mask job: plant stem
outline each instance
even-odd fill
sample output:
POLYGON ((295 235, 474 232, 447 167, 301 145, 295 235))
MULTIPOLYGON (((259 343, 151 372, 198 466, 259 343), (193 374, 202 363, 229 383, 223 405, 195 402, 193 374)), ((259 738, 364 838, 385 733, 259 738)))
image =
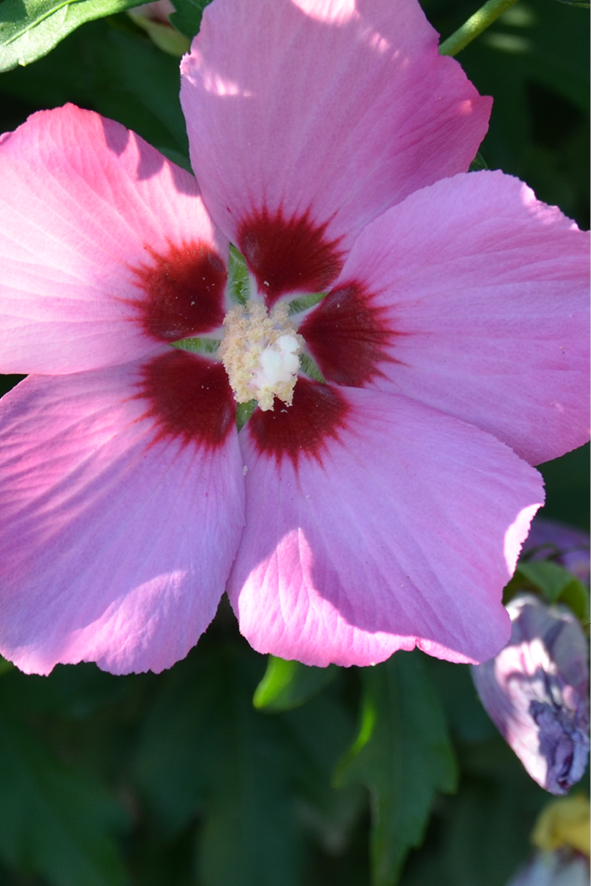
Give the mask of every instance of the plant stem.
POLYGON ((497 18, 514 4, 517 0, 488 0, 485 4, 475 13, 456 31, 440 45, 439 50, 440 54, 454 56, 494 22, 497 18))

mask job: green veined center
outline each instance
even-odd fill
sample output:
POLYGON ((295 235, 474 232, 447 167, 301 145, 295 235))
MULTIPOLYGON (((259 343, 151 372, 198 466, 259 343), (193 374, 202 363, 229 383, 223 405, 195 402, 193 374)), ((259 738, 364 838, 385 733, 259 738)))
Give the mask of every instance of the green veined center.
POLYGON ((296 331, 297 327, 289 318, 289 306, 282 302, 274 306, 269 315, 263 302, 251 300, 244 305, 238 305, 230 310, 224 318, 225 333, 218 352, 225 368, 236 400, 240 405, 256 399, 262 411, 272 410, 275 396, 289 407, 292 402, 304 340, 296 331))

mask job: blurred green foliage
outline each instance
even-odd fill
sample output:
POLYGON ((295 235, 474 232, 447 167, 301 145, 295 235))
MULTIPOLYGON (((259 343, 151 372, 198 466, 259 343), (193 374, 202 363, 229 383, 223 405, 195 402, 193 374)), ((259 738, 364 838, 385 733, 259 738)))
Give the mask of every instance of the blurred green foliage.
MULTIPOLYGON (((341 886, 502 886, 528 853, 528 833, 548 796, 529 778, 482 711, 466 668, 403 652, 373 669, 313 669, 266 660, 251 650, 240 637, 226 602, 209 630, 187 659, 166 672, 117 678, 88 665, 57 667, 49 678, 25 676, 5 663, 0 669, 0 886, 341 886)), ((487 165, 522 177, 545 202, 556 203, 583 226, 588 226, 588 48, 586 11, 550 0, 522 0, 458 57, 479 90, 496 98, 490 129, 481 150, 487 165)), ((128 5, 124 0, 85 0, 76 4, 1 2, 0 40, 5 39, 4 68, 43 53, 75 27, 56 48, 32 64, 0 74, 0 132, 16 127, 33 111, 71 101, 121 121, 180 164, 189 169, 187 140, 178 98, 178 60, 160 51, 126 14, 111 15, 128 5), (41 18, 32 37, 13 39, 21 12, 41 18), (105 19, 76 26, 94 17, 98 7, 105 19)), ((547 512, 565 521, 588 525, 588 454, 583 449, 542 467, 548 486, 547 512)), ((425 0, 426 15, 446 37, 476 9, 465 0, 425 0)), ((204 0, 179 0, 173 22, 189 38, 198 28, 204 0)), ((8 390, 19 378, 5 377, 2 390, 8 390)))
POLYGON ((23 66, 35 61, 48 53, 70 33, 85 22, 104 17, 124 10, 133 5, 134 0, 4 0, 0 13, 0 71, 7 71, 19 65, 23 66))

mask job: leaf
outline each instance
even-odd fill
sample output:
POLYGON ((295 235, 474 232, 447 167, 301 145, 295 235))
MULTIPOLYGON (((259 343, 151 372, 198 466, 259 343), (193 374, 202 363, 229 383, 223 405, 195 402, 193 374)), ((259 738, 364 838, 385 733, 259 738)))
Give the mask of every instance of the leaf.
MULTIPOLYGON (((178 96, 179 88, 179 77, 178 60, 166 55, 148 42, 121 31, 110 29, 100 56, 100 65, 108 84, 109 93, 101 92, 96 108, 103 114, 119 119, 117 111, 123 98, 127 112, 137 113, 134 104, 151 115, 174 139, 173 147, 188 156, 188 147, 185 123, 178 96)), ((120 121, 140 134, 144 134, 131 116, 120 121)), ((155 145, 160 148, 161 140, 155 140, 155 145)))
POLYGON ((528 561, 519 563, 516 571, 523 577, 544 592, 550 604, 556 602, 564 588, 573 580, 572 574, 558 564, 547 561, 528 561))
MULTIPOLYGON (((495 96, 489 131, 481 147, 490 167, 519 177, 531 186, 540 200, 558 206, 583 226, 588 226, 588 153, 589 51, 588 28, 582 25, 582 11, 551 0, 520 0, 460 54, 459 59, 467 75, 481 94, 495 96)), ((547 513, 563 511, 562 519, 584 525, 588 519, 588 500, 579 487, 567 490, 565 484, 560 483, 554 489, 548 486, 547 513)), ((562 459, 556 461, 556 473, 562 477, 565 465, 562 459)), ((586 454, 573 452, 566 457, 584 462, 586 454)), ((467 15, 474 11, 468 6, 462 6, 467 15)), ((540 470, 546 476, 547 470, 544 464, 540 470)))
POLYGON ((337 784, 346 785, 359 780, 369 788, 372 799, 372 822, 371 855, 374 886, 395 886, 409 848, 419 845, 423 837, 436 791, 454 791, 456 782, 456 766, 441 707, 431 687, 421 654, 415 651, 411 653, 399 652, 385 663, 361 672, 364 686, 361 728, 351 750, 336 772, 337 784))
POLYGON ((190 170, 185 123, 179 100, 179 61, 157 49, 124 17, 116 23, 128 27, 130 32, 113 27, 112 20, 91 22, 73 33, 52 52, 33 65, 7 72, 0 77, 0 90, 33 106, 56 107, 70 101, 82 107, 89 107, 135 131, 176 163, 190 170))
POLYGON ((209 779, 212 747, 216 740, 215 710, 219 691, 219 683, 217 662, 213 656, 204 657, 201 647, 159 680, 159 689, 142 725, 134 767, 135 776, 153 819, 166 837, 175 836, 199 813, 203 811, 209 779))
POLYGON ((474 159, 470 165, 469 170, 471 172, 475 171, 488 170, 489 167, 486 161, 480 151, 478 151, 474 159))
POLYGON ((293 778, 294 790, 298 798, 299 817, 303 824, 325 848, 332 855, 341 855, 345 852, 352 830, 367 808, 367 793, 358 783, 347 788, 336 788, 331 784, 334 768, 350 743, 354 733, 354 719, 334 692, 317 696, 307 704, 284 714, 283 721, 287 727, 293 751, 293 778))
POLYGON ((575 576, 563 567, 551 561, 528 561, 519 563, 516 572, 516 578, 512 582, 517 588, 520 576, 543 593, 549 603, 563 602, 569 606, 583 623, 589 623, 589 591, 575 576))
POLYGON ((179 832, 198 813, 203 819, 198 833, 197 860, 199 883, 207 886, 297 886, 300 836, 293 812, 291 789, 291 752, 280 718, 265 716, 252 708, 252 695, 260 676, 262 659, 253 652, 202 640, 198 649, 172 670, 145 723, 135 770, 139 783, 162 827, 179 832))
POLYGON ((112 834, 126 824, 126 817, 118 805, 101 786, 80 773, 62 766, 56 762, 26 729, 4 717, 0 724, 0 857, 8 866, 25 871, 35 871, 54 886, 119 886, 127 882, 112 834))
POLYGON ((338 668, 333 665, 326 668, 321 668, 306 666, 296 661, 288 661, 269 655, 267 669, 254 694, 253 703, 256 708, 264 708, 271 711, 288 710, 299 706, 307 701, 333 680, 338 673, 338 668))
POLYGON ((476 744, 491 738, 498 734, 496 728, 485 711, 475 689, 468 665, 457 664, 429 657, 425 663, 436 693, 442 704, 453 737, 463 744, 476 744))
POLYGON ((86 22, 117 13, 137 4, 137 0, 4 0, 0 5, 0 71, 7 71, 19 65, 23 66, 35 61, 48 53, 71 32, 86 22))
POLYGON ((171 23, 183 34, 191 40, 198 33, 204 8, 206 7, 211 0, 175 0, 174 5, 177 11, 169 16, 171 23))
POLYGON ((12 663, 4 658, 0 657, 0 676, 9 672, 13 670, 14 667, 12 663))
POLYGON ((450 886, 472 886, 475 882, 482 886, 496 886, 507 883, 511 873, 527 858, 529 838, 538 811, 547 801, 548 795, 531 780, 505 741, 499 737, 471 747, 462 761, 462 789, 459 795, 448 800, 450 813, 442 840, 443 850, 443 865, 448 869, 450 886))
POLYGON ((250 297, 249 271, 245 260, 239 251, 231 244, 229 249, 228 272, 228 291, 233 304, 246 305, 250 297))

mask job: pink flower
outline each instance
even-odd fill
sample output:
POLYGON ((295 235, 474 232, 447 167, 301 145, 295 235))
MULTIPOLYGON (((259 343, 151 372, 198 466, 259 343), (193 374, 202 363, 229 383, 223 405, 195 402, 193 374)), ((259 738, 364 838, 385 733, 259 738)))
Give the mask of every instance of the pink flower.
POLYGON ((541 478, 530 465, 559 455, 586 440, 585 286, 587 238, 557 210, 540 204, 521 182, 497 172, 465 173, 487 126, 491 101, 478 95, 455 62, 437 54, 437 37, 414 0, 214 0, 182 68, 182 98, 197 181, 119 125, 72 107, 35 115, 0 144, 0 369, 32 374, 2 400, 0 459, 0 651, 24 670, 46 673, 57 663, 93 660, 115 673, 165 668, 184 656, 210 622, 226 586, 243 633, 257 650, 313 664, 369 664, 415 646, 455 662, 486 660, 506 643, 511 629, 501 598, 531 518, 543 499, 541 478), (225 286, 228 239, 244 254, 250 273, 233 288, 250 285, 253 298, 240 318, 225 286), (257 409, 238 435, 234 393, 274 401, 274 409, 257 409), (316 292, 329 293, 319 303, 287 318, 283 304, 316 292), (220 354, 192 353, 181 340, 223 339, 220 354))

